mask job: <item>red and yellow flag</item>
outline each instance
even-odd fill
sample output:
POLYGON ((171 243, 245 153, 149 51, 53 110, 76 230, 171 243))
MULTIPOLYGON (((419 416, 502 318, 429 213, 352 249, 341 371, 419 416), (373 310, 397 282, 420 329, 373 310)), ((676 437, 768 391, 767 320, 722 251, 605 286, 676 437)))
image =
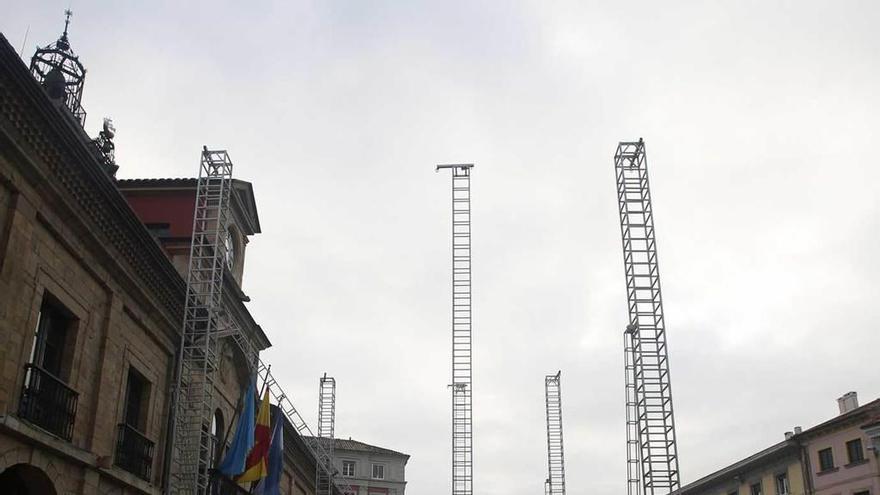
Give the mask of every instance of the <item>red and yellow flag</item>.
POLYGON ((245 471, 237 479, 238 483, 252 481, 256 481, 267 476, 268 472, 267 462, 271 438, 270 421, 269 391, 265 390, 255 426, 254 439, 254 444, 246 460, 245 467, 245 471))

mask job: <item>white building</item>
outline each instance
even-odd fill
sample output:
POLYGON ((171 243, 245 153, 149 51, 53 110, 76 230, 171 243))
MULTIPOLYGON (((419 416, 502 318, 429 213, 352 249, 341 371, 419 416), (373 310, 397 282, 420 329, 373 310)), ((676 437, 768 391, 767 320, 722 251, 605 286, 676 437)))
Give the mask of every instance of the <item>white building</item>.
POLYGON ((405 478, 405 467, 410 456, 399 452, 353 440, 349 439, 335 439, 334 448, 334 463, 339 472, 338 476, 353 489, 352 495, 404 495, 406 483, 405 478))

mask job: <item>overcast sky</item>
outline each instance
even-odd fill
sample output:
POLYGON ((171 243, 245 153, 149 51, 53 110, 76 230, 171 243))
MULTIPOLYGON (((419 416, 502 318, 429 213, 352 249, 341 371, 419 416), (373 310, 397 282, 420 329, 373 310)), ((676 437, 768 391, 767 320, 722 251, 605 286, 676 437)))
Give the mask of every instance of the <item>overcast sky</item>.
POLYGON ((646 139, 661 265, 683 482, 688 482, 781 440, 785 430, 814 425, 837 414, 836 398, 853 389, 864 403, 880 396, 877 368, 880 273, 880 166, 875 149, 880 129, 880 5, 876 1, 798 2, 478 2, 440 1, 116 2, 2 0, 1 32, 25 53, 58 38, 65 8, 72 3, 71 43, 88 70, 84 96, 88 131, 95 136, 104 116, 114 117, 120 178, 195 176, 201 145, 229 150, 238 178, 253 182, 263 231, 248 246, 244 285, 250 309, 275 345, 265 356, 308 421, 315 423, 318 378, 325 371, 338 379, 337 434, 408 453, 408 492, 421 495, 447 494, 450 486, 450 178, 433 170, 436 163, 473 162, 475 494, 541 494, 547 469, 543 377, 562 369, 567 487, 571 494, 619 495, 625 488, 622 333, 627 317, 612 156, 618 140, 646 139))

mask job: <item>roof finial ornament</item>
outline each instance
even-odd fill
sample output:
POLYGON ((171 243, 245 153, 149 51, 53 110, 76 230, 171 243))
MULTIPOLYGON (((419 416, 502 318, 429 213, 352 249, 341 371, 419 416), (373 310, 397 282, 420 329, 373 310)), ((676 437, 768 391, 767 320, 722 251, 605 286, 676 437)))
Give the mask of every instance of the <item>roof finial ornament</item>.
POLYGON ((66 19, 65 21, 64 36, 66 36, 68 31, 68 27, 70 22, 70 19, 73 13, 70 9, 66 9, 65 12, 66 19))
POLYGON ((70 19, 73 13, 70 9, 66 9, 64 13, 65 13, 65 24, 63 33, 59 39, 58 43, 58 47, 63 50, 69 50, 70 47, 68 37, 68 30, 70 22, 70 19))

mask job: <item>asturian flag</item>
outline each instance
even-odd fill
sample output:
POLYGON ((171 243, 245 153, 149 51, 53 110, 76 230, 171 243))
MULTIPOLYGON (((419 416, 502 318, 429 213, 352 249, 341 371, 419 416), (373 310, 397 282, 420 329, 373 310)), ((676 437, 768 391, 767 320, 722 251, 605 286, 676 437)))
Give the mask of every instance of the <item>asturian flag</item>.
POLYGON ((260 484, 255 491, 255 495, 281 495, 280 488, 281 475, 283 467, 283 425, 285 421, 280 409, 276 409, 275 415, 276 419, 273 429, 271 444, 268 456, 268 475, 260 484))
POLYGON ((269 393, 268 388, 264 394, 254 430, 254 444, 247 458, 244 473, 235 480, 240 483, 251 481, 257 481, 267 476, 268 472, 267 460, 270 443, 270 416, 269 393))
POLYGON ((233 478, 245 471, 245 463, 247 456, 254 444, 254 433, 255 383, 251 378, 244 395, 242 409, 235 434, 232 442, 228 451, 218 467, 218 471, 231 478, 233 478))

